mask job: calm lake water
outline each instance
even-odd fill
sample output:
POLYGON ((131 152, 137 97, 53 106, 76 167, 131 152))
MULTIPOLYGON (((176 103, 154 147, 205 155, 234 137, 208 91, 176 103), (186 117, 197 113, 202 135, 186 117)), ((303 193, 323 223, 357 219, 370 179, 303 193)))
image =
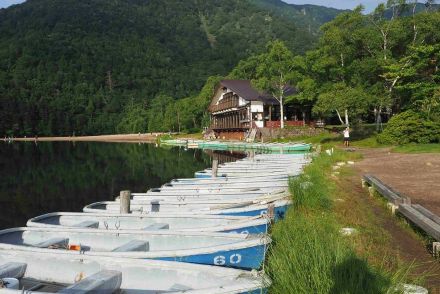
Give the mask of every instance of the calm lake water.
POLYGON ((209 155, 200 150, 184 150, 180 148, 158 148, 151 144, 95 143, 39 142, 36 146, 33 142, 8 144, 0 141, 0 229, 17 226, 24 226, 29 218, 49 212, 64 211, 81 211, 84 205, 98 201, 113 200, 120 190, 130 190, 134 192, 143 192, 152 187, 157 187, 174 178, 183 177, 192 177, 194 172, 210 166, 211 160, 209 155))

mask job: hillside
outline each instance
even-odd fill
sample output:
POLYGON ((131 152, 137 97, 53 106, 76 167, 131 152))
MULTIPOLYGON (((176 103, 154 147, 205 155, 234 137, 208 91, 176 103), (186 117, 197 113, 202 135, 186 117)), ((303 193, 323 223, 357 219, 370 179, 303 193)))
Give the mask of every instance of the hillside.
POLYGON ((299 27, 307 29, 310 33, 314 34, 318 34, 319 29, 321 25, 332 20, 339 14, 349 10, 342 10, 315 5, 311 5, 307 4, 303 5, 288 4, 280 0, 254 0, 254 3, 260 7, 268 10, 276 14, 290 19, 294 19, 296 23, 299 27))
MULTIPOLYGON (((269 40, 277 38, 283 40, 292 51, 302 53, 313 47, 317 38, 305 25, 303 16, 292 13, 281 14, 279 10, 269 8, 283 3, 275 0, 242 1, 234 0, 190 1, 168 0, 91 0, 87 1, 65 0, 29 0, 23 4, 0 10, 0 134, 28 135, 58 135, 113 133, 127 110, 135 106, 147 110, 152 99, 159 94, 167 95, 175 99, 190 96, 198 92, 209 75, 225 75, 241 60, 251 55, 262 51, 269 40)), ((311 20, 314 29, 338 12, 331 10, 329 16, 323 9, 322 17, 314 16, 311 20)))

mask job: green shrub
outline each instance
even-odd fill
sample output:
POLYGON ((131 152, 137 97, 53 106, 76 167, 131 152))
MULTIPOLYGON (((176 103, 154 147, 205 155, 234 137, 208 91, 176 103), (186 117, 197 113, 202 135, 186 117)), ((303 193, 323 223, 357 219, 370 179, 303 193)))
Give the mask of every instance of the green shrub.
POLYGON ((378 137, 378 142, 385 144, 399 144, 399 145, 411 143, 438 143, 440 140, 440 123, 425 119, 424 117, 417 113, 410 110, 399 114, 390 119, 384 131, 378 137))

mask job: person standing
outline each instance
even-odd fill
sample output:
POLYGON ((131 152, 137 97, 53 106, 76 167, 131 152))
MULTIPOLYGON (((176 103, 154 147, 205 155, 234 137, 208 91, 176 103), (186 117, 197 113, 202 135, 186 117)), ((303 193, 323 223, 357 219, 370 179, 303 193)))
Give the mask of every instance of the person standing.
POLYGON ((344 145, 345 147, 349 147, 349 143, 350 133, 349 127, 346 127, 344 131, 343 130, 344 141, 344 145))

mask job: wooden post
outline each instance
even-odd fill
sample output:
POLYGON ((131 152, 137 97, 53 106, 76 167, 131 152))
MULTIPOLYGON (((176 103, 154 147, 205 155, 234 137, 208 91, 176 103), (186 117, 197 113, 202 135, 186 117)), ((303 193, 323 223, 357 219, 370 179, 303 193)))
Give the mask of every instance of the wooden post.
POLYGON ((212 178, 216 178, 217 177, 218 167, 218 159, 213 159, 212 164, 212 178))
POLYGON ((367 183, 366 182, 362 177, 361 182, 362 188, 366 188, 367 187, 367 183))
POLYGON ((432 245, 432 250, 433 256, 437 258, 438 256, 439 258, 440 248, 440 242, 433 242, 432 245))
POLYGON ((129 190, 123 190, 125 191, 120 191, 120 212, 121 214, 125 214, 130 213, 130 209, 131 193, 129 190))

